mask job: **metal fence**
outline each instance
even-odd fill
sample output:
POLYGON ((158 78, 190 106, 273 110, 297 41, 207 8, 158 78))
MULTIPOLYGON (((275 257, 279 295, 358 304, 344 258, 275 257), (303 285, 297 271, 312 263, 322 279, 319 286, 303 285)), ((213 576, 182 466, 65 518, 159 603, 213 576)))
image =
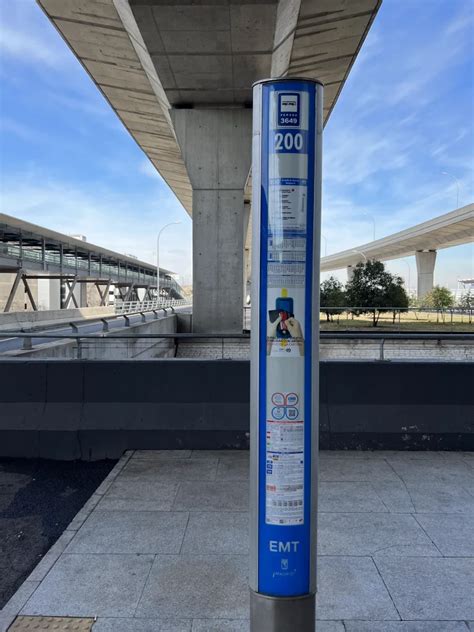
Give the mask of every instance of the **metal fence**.
MULTIPOLYGON (((18 332, 0 333, 0 340, 6 338, 16 338, 23 339, 23 350, 33 350, 34 339, 40 340, 39 344, 44 344, 44 340, 61 342, 76 341, 77 359, 82 359, 84 345, 91 342, 103 341, 104 343, 113 345, 118 340, 146 340, 150 341, 167 340, 173 340, 177 348, 181 341, 207 343, 211 341, 218 343, 222 351, 222 358, 225 358, 225 341, 250 341, 251 333, 230 334, 179 333, 175 332, 169 333, 144 334, 132 333, 113 333, 111 336, 106 328, 101 332, 88 334, 77 331, 65 334, 61 333, 34 333, 18 332)), ((320 340, 360 341, 364 340, 377 342, 379 347, 378 361, 387 361, 384 354, 386 341, 433 341, 438 343, 455 341, 468 343, 470 345, 474 345, 474 334, 468 333, 448 333, 444 332, 428 333, 409 333, 387 332, 383 333, 353 332, 320 332, 320 340)))
MULTIPOLYGON (((378 307, 320 306, 320 317, 322 324, 328 312, 331 320, 324 322, 337 323, 344 323, 348 326, 353 325, 356 318, 364 319, 371 318, 380 313, 382 323, 390 319, 393 327, 401 328, 404 320, 420 321, 420 325, 424 321, 445 325, 468 324, 473 324, 474 318, 474 309, 464 309, 456 307, 447 309, 384 307, 378 307)), ((243 330, 251 331, 251 306, 243 306, 243 330)))
POLYGON ((144 301, 124 301, 116 300, 114 304, 116 314, 122 314, 137 313, 156 310, 156 309, 186 307, 192 305, 192 301, 185 299, 180 300, 174 299, 165 299, 161 298, 157 299, 144 301))

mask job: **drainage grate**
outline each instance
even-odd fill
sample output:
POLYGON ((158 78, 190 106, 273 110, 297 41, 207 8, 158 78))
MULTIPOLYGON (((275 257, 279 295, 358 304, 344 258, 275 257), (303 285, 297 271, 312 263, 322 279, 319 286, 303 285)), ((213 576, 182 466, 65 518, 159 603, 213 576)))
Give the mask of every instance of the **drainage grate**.
POLYGON ((94 623, 94 619, 90 618, 55 617, 33 616, 18 616, 7 631, 10 632, 63 632, 90 632, 94 623))

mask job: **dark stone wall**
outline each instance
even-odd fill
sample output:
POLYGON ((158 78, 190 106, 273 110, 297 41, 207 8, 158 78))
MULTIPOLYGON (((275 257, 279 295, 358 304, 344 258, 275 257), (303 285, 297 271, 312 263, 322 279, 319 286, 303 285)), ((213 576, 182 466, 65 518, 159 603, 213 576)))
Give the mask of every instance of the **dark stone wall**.
MULTIPOLYGON (((19 457, 92 460, 118 457, 127 449, 165 449, 188 448, 201 449, 248 448, 250 374, 248 361, 221 360, 85 361, 0 361, 0 457, 19 457)), ((474 364, 462 362, 338 362, 321 362, 320 393, 320 444, 322 449, 474 449, 474 364)))

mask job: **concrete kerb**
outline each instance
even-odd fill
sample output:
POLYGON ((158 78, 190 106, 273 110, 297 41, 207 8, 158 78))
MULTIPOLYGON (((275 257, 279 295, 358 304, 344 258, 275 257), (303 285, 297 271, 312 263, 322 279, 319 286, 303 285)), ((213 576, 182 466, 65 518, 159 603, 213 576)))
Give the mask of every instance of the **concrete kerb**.
POLYGON ((40 585, 39 581, 34 582, 27 579, 19 588, 0 612, 0 632, 6 632, 26 603, 40 585))
POLYGON ((14 620, 19 614, 42 581, 51 570, 83 524, 94 510, 101 498, 105 495, 134 453, 133 449, 125 452, 111 471, 94 493, 76 515, 60 537, 39 562, 32 572, 6 604, 0 612, 0 632, 6 632, 14 620))

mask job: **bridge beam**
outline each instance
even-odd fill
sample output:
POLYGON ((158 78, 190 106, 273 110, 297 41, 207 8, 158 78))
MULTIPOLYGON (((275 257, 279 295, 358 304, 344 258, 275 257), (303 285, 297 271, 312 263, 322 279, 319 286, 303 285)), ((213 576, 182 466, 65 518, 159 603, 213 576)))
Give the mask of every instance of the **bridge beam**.
POLYGON ((433 289, 434 281, 434 271, 437 253, 436 250, 430 250, 426 251, 417 251, 416 254, 417 276, 417 294, 418 298, 423 297, 433 289))
POLYGON ((251 109, 211 109, 176 109, 171 112, 178 140, 193 189, 193 332, 241 333, 243 327, 244 279, 244 249, 248 218, 244 202, 244 189, 251 163, 252 113, 251 109))

